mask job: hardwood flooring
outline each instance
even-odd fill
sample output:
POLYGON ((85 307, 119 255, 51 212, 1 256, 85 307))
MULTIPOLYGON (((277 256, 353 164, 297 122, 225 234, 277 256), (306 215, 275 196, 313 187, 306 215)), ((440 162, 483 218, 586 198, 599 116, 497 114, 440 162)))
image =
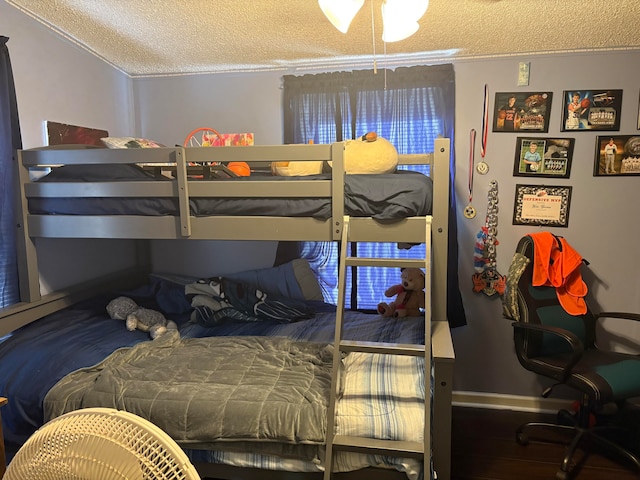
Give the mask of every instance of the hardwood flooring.
MULTIPOLYGON (((515 439, 515 432, 519 425, 532 421, 553 421, 556 415, 463 407, 453 407, 452 418, 452 480, 554 480, 564 454, 566 443, 551 444, 531 441, 527 446, 519 445, 515 439)), ((640 475, 624 465, 597 453, 584 454, 584 461, 574 480, 638 480, 640 475)), ((282 478, 279 474, 269 475, 263 471, 252 477, 242 477, 243 479, 282 478)), ((295 473, 286 478, 292 480, 298 478, 295 473)), ((364 477, 374 480, 374 476, 364 477)), ((319 474, 314 478, 321 479, 319 474)))
MULTIPOLYGON (((551 444, 531 441, 527 446, 519 445, 514 438, 518 425, 531 421, 553 421, 555 415, 461 407, 454 407, 452 425, 452 480, 554 480, 564 454, 566 443, 551 444)), ((621 463, 598 453, 593 452, 578 458, 585 458, 574 480, 638 480, 640 475, 621 463)))

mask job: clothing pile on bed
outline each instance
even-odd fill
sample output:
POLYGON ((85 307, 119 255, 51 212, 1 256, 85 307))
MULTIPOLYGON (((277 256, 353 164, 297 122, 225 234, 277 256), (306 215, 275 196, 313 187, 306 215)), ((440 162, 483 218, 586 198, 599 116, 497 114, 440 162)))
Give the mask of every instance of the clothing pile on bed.
POLYGON ((204 326, 211 326, 224 321, 262 321, 267 320, 284 323, 288 323, 311 318, 314 313, 313 309, 303 301, 281 297, 263 291, 250 284, 222 277, 215 277, 196 281, 185 286, 185 293, 194 310, 190 319, 204 326))

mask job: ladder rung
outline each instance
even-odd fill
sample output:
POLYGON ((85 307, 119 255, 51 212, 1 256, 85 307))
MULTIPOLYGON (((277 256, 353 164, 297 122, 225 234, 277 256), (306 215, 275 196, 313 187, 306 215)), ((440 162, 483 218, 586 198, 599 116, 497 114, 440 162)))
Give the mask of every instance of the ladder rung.
POLYGON ((422 260, 416 259, 405 259, 383 258, 346 257, 345 260, 347 266, 366 266, 389 267, 421 268, 425 268, 427 262, 423 258, 422 260))
POLYGON ((354 341, 350 341, 342 340, 339 345, 341 351, 350 352, 361 352, 398 355, 415 356, 420 356, 424 357, 425 353, 425 345, 423 345, 376 342, 354 341))
POLYGON ((360 437, 340 435, 335 435, 333 443, 334 448, 345 451, 393 456, 402 456, 418 458, 422 458, 424 454, 424 447, 423 443, 417 442, 373 439, 360 437))

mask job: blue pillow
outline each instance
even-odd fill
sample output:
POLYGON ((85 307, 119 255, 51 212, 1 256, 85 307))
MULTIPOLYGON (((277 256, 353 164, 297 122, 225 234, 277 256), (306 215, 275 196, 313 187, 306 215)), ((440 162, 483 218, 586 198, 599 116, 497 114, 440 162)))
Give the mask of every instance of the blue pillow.
POLYGON ((266 293, 282 297, 299 300, 312 300, 323 301, 323 296, 317 278, 306 259, 296 259, 292 261, 279 266, 222 275, 224 277, 251 285, 266 293))

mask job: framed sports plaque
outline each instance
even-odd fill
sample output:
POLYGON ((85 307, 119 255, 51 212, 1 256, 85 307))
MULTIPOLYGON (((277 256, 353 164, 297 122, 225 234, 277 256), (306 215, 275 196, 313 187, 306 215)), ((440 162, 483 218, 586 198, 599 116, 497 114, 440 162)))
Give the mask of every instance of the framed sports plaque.
POLYGON ((551 110, 552 92, 509 92, 505 93, 496 93, 495 96, 493 126, 493 132, 548 132, 549 124, 549 113, 551 110))
POLYGON ((561 131, 618 131, 620 127, 620 122, 622 99, 622 90, 568 90, 563 92, 562 120, 561 131))
POLYGON ((560 178, 569 178, 570 174, 575 139, 571 138, 520 137, 517 137, 513 176, 522 176, 551 177, 560 178))
POLYGON ((605 136, 598 136, 596 140, 596 146, 593 176, 619 176, 640 175, 640 135, 607 135, 605 136))

